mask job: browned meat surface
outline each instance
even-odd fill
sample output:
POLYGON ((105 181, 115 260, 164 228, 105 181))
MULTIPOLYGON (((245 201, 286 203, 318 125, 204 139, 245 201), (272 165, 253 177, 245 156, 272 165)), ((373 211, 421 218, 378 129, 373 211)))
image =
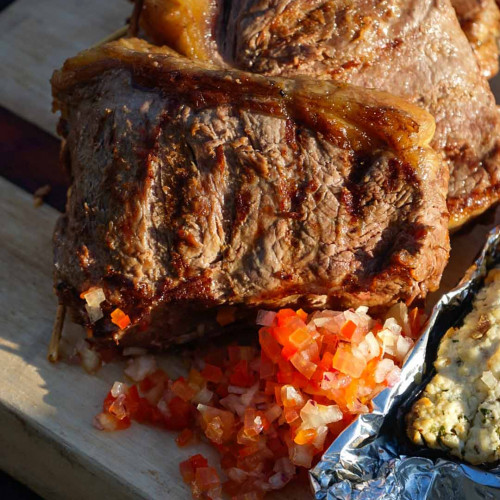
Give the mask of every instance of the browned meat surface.
POLYGON ((78 321, 94 329, 96 337, 114 334, 117 342, 165 344, 193 329, 199 321, 211 325, 218 306, 275 308, 289 304, 309 307, 386 306, 401 298, 410 302, 436 288, 448 256, 446 175, 429 144, 435 127, 430 114, 385 93, 325 82, 271 78, 235 71, 223 71, 203 66, 137 40, 123 40, 81 53, 53 75, 54 106, 61 111, 60 131, 64 139, 62 156, 73 180, 65 213, 55 229, 55 286, 61 302, 67 304, 78 321), (90 326, 80 294, 93 285, 105 291, 104 318, 90 326), (109 313, 117 306, 131 316, 132 326, 121 333, 109 320, 109 313))
POLYGON ((374 0, 358 0, 347 3, 331 0, 234 0, 230 2, 218 2, 218 8, 214 10, 212 0, 183 1, 181 6, 174 0, 145 0, 145 7, 154 3, 156 19, 160 20, 154 27, 142 25, 152 33, 170 32, 170 17, 161 14, 181 9, 188 13, 194 3, 210 3, 212 17, 190 28, 205 31, 197 36, 203 42, 199 49, 193 47, 191 55, 218 63, 222 58, 227 65, 266 75, 290 77, 304 75, 380 89, 405 98, 429 111, 435 118, 437 127, 432 146, 449 162, 450 178, 448 201, 451 227, 459 226, 497 201, 500 195, 500 122, 494 99, 486 79, 482 76, 472 49, 459 24, 449 0, 393 0, 381 2, 374 0))
POLYGON ((461 26, 471 45, 478 60, 482 73, 485 78, 492 78, 498 71, 498 59, 499 55, 498 46, 500 35, 500 11, 495 0, 452 0, 452 4, 455 10, 461 26))

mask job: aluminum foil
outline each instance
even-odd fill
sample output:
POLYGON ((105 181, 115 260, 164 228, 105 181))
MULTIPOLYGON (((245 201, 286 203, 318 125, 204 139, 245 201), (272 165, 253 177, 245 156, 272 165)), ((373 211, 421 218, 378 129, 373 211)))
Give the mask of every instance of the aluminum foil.
POLYGON ((373 400, 374 409, 372 413, 360 416, 336 439, 323 456, 321 461, 309 473, 316 499, 332 500, 337 499, 353 500, 384 499, 444 499, 449 500, 500 499, 500 463, 493 467, 471 466, 435 450, 415 446, 406 438, 404 416, 432 376, 433 364, 440 340, 448 328, 460 322, 470 310, 472 301, 489 269, 500 262, 500 225, 490 232, 482 252, 457 287, 442 297, 434 308, 422 335, 404 364, 400 382, 393 387, 384 391, 373 400))

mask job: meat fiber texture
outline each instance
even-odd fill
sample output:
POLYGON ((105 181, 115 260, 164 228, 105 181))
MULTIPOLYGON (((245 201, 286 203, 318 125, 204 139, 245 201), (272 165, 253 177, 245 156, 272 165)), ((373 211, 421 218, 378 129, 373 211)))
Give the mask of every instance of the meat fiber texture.
POLYGON ((498 71, 498 64, 499 52, 498 47, 500 36, 500 11, 495 0, 452 0, 452 4, 455 10, 461 26, 469 41, 478 60, 481 71, 485 78, 492 78, 498 71))
POLYGON ((164 346, 197 330, 200 334, 218 326, 214 319, 219 307, 233 306, 236 320, 248 310, 294 306, 311 308, 368 306, 383 307, 402 299, 409 303, 437 287, 449 253, 446 201, 447 172, 429 145, 435 126, 430 114, 388 94, 329 82, 272 78, 236 71, 224 71, 180 57, 168 49, 156 48, 139 39, 126 39, 89 50, 67 61, 52 79, 55 108, 61 111, 62 157, 72 179, 65 215, 60 218, 55 233, 55 285, 60 301, 70 307, 74 319, 92 329, 96 338, 112 339, 121 345, 142 344, 164 346), (104 318, 91 325, 79 294, 94 286, 105 290, 104 318), (131 326, 121 331, 108 318, 116 306, 131 317, 131 326))
POLYGON ((386 1, 360 0, 345 3, 334 0, 235 0, 228 2, 209 0, 189 0, 181 4, 172 0, 144 0, 141 24, 147 35, 157 43, 167 43, 188 56, 266 75, 292 77, 302 75, 383 90, 405 98, 430 112, 436 120, 436 132, 431 145, 442 155, 450 170, 448 205, 450 213, 450 227, 457 227, 497 202, 500 196, 500 121, 495 101, 483 72, 496 59, 495 39, 498 35, 498 7, 489 1, 454 0, 454 4, 482 65, 481 69, 449 0, 390 0, 386 1), (188 20, 179 29, 178 16, 188 20))

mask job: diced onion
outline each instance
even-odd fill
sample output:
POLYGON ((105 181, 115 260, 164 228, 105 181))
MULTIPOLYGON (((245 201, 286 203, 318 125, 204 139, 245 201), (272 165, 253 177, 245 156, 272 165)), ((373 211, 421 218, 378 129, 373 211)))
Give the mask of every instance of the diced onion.
POLYGON ((263 310, 259 310, 257 314, 256 324, 258 325, 265 326, 271 326, 273 323, 276 316, 275 312, 263 310))
POLYGON ((385 358, 378 363, 374 373, 374 379, 376 383, 381 383, 386 380, 387 376, 394 366, 394 362, 391 359, 385 358))
POLYGON ((99 306, 93 307, 95 306, 90 306, 87 304, 85 304, 85 308, 87 312, 89 319, 90 322, 93 323, 97 322, 99 320, 104 317, 102 310, 99 306))
POLYGON ((102 288, 93 287, 83 294, 82 295, 85 300, 90 307, 99 307, 102 302, 106 300, 104 292, 102 288))
POLYGON ((328 428, 325 424, 324 426, 319 426, 316 430, 317 434, 316 437, 312 443, 315 448, 319 450, 323 449, 326 437, 328 433, 328 428))
POLYGON ((314 449, 312 445, 300 445, 293 443, 290 448, 290 459, 293 464, 304 467, 309 468, 311 467, 311 465, 314 453, 314 449))
POLYGON ((265 415, 267 420, 271 423, 280 417, 282 413, 282 410, 280 406, 276 404, 275 404, 269 408, 266 412, 265 415))
MULTIPOLYGON (((282 309, 277 312, 259 311, 257 321, 262 327, 259 332, 260 353, 256 348, 234 345, 201 352, 192 365, 188 375, 172 380, 161 370, 157 369, 154 359, 141 349, 129 348, 122 352, 129 357, 125 373, 138 383, 130 387, 121 382, 115 382, 103 405, 104 413, 97 415, 94 425, 101 430, 126 429, 134 419, 181 431, 176 440, 180 447, 195 436, 193 424, 225 454, 221 464, 228 478, 227 492, 236 498, 258 499, 271 490, 280 489, 296 475, 296 466, 310 467, 313 460, 319 458, 327 443, 346 427, 355 415, 367 413, 371 410, 373 398, 387 387, 398 383, 401 371, 399 367, 413 344, 393 316, 403 317, 408 311, 400 304, 383 324, 369 316, 367 306, 343 312, 323 311, 310 314, 302 310, 282 309)), ((221 498, 221 484, 216 472, 200 454, 180 464, 181 475, 196 497, 221 498)), ((485 372, 482 377, 485 384, 496 391, 500 386, 492 372, 485 372)), ((83 342, 82 352, 86 353, 89 347, 83 342)))
POLYGON ((481 380, 489 387, 487 388, 494 389, 499 383, 499 382, 491 371, 486 371, 482 373, 481 380))
POLYGON ((213 396, 213 392, 208 389, 206 388, 208 387, 204 387, 190 400, 194 403, 208 404, 211 400, 213 396))
MULTIPOLYGON (((399 331, 401 331, 401 326, 403 331, 406 336, 411 336, 411 330, 408 313, 408 308, 404 302, 398 302, 391 307, 387 313, 386 317, 391 320, 391 324, 397 324, 399 327, 399 331)), ((386 327, 387 321, 384 325, 384 329, 386 327)), ((399 333, 396 330, 395 333, 399 333)))
POLYGON ((257 383, 249 389, 242 395, 240 399, 242 404, 249 407, 255 395, 259 388, 259 384, 257 383))
POLYGON ((117 426, 117 422, 116 418, 112 415, 108 413, 100 413, 95 416, 93 422, 93 426, 97 429, 103 431, 112 431, 116 430, 117 426))
POLYGON ((343 415, 341 409, 336 405, 322 405, 317 403, 312 400, 308 400, 300 412, 300 416, 303 422, 304 428, 315 428, 332 423, 336 422, 342 419, 343 415))
POLYGON ((237 395, 233 394, 229 394, 229 395, 219 401, 219 404, 223 407, 231 411, 241 417, 244 415, 246 407, 242 404, 240 399, 237 395))
POLYGON ((127 366, 124 371, 127 376, 136 382, 141 381, 148 375, 152 373, 156 370, 156 361, 154 357, 149 355, 144 355, 129 360, 127 366))
POLYGON ((117 381, 113 384, 111 391, 112 397, 116 398, 121 395, 126 393, 128 390, 128 386, 124 383, 117 381))
POLYGON ((396 357, 399 361, 403 361, 405 358, 407 354, 413 345, 413 341, 409 338, 400 335, 397 340, 396 347, 396 357))
POLYGON ((389 373, 387 374, 386 378, 387 384, 389 387, 393 387, 400 380, 401 370, 398 366, 393 366, 389 373))
POLYGON ((397 343, 398 337, 400 336, 399 333, 394 333, 394 331, 388 328, 385 328, 379 332, 378 332, 377 336, 382 344, 382 348, 383 352, 393 356, 396 355, 397 343))
POLYGON ((393 332, 395 334, 400 334, 402 330, 402 328, 393 317, 389 317, 384 323, 383 327, 385 330, 389 330, 393 332))
POLYGON ((92 374, 98 371, 101 366, 102 361, 98 353, 93 349, 91 349, 86 341, 82 339, 76 346, 77 353, 79 354, 81 359, 81 363, 83 367, 87 372, 92 374))
POLYGON ((369 332, 365 337, 365 341, 367 345, 368 349, 368 358, 369 360, 374 358, 375 357, 379 356, 380 352, 380 346, 376 338, 372 332, 369 332))

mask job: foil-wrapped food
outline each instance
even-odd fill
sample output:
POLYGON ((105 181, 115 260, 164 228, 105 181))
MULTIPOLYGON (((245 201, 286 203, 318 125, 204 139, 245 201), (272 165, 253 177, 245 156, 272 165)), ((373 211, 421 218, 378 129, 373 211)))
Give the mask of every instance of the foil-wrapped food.
POLYGON ((360 417, 340 435, 310 473, 316 499, 405 499, 448 498, 468 500, 500 497, 499 431, 497 413, 499 385, 500 351, 498 336, 500 300, 498 268, 500 261, 500 225, 490 232, 482 252, 456 288, 442 296, 434 308, 426 328, 404 365, 400 383, 382 393, 374 400, 374 412, 360 417))

